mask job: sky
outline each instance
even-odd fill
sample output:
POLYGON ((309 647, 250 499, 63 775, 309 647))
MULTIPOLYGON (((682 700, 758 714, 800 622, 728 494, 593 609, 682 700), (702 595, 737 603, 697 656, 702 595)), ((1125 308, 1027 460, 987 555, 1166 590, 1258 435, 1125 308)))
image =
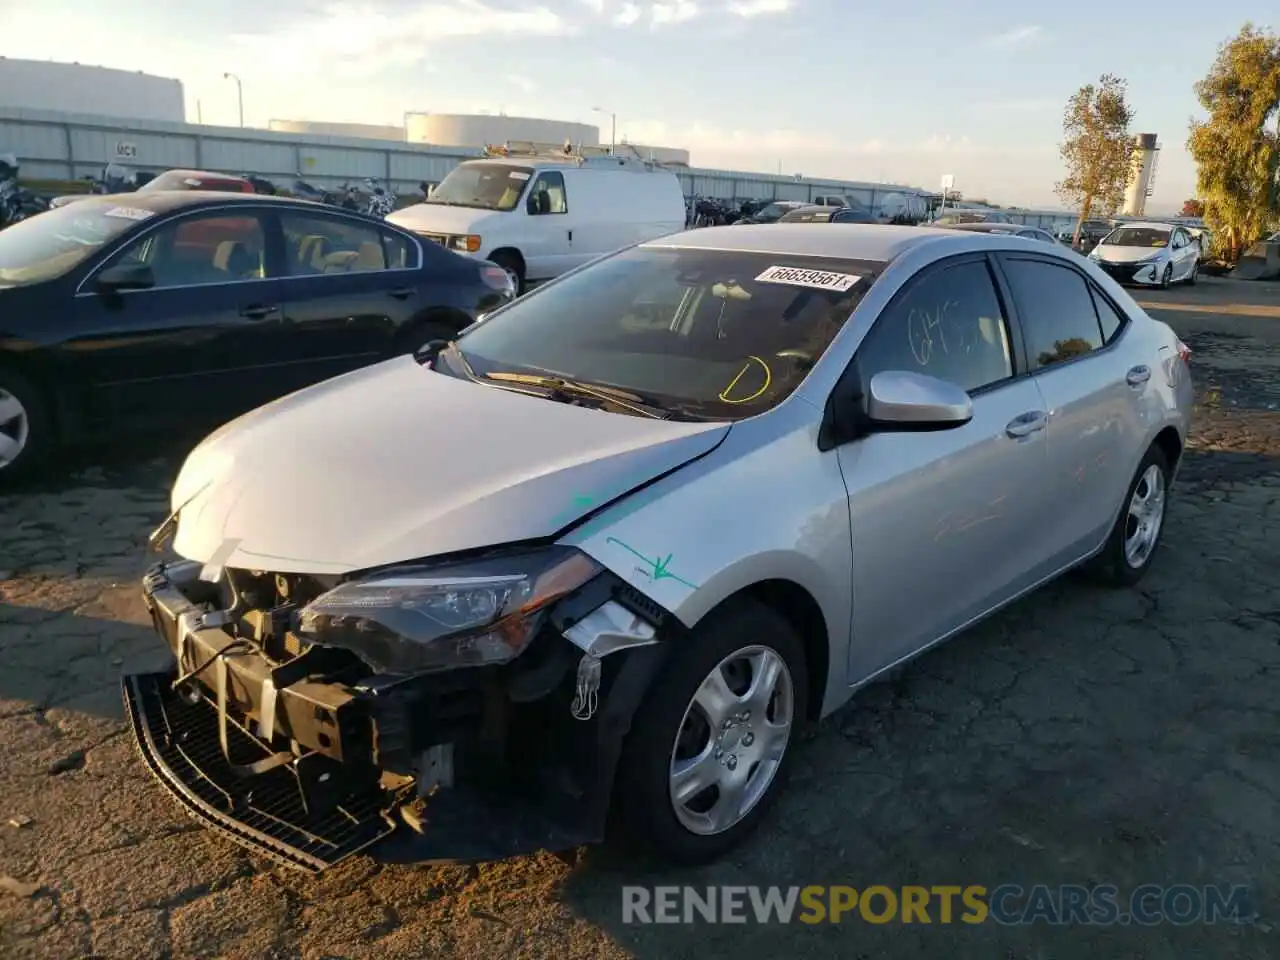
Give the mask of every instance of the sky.
POLYGON ((619 140, 689 149, 694 166, 904 183, 936 190, 947 173, 966 197, 1027 206, 1059 208, 1053 185, 1064 175, 1058 156, 1064 106, 1074 90, 1108 72, 1127 78, 1136 132, 1155 132, 1163 146, 1150 212, 1172 212, 1194 193, 1194 166, 1185 149, 1189 121, 1199 113, 1192 86, 1209 68, 1218 45, 1248 20, 1278 19, 1274 0, 1165 0, 1157 5, 1081 0, 1066 4, 988 0, 965 4, 933 0, 500 0, 195 0, 106 4, 98 0, 0 0, 0 55, 77 62, 177 77, 185 84, 188 120, 227 125, 237 124, 237 90, 227 70, 242 78, 246 124, 259 127, 274 119, 400 123, 406 111, 496 113, 595 123, 608 143, 610 112, 616 115, 619 140))

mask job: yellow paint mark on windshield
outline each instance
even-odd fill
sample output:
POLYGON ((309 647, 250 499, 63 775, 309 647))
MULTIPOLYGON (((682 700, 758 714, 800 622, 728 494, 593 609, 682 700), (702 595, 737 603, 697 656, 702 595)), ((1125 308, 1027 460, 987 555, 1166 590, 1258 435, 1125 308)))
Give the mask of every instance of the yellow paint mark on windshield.
POLYGON ((772 379, 771 369, 764 360, 756 356, 749 356, 746 364, 718 396, 721 401, 730 404, 741 404, 750 402, 757 399, 765 393, 771 385, 772 379), (729 395, 741 379, 751 367, 753 362, 763 368, 765 376, 765 382, 759 390, 747 397, 736 399, 730 399, 729 395))

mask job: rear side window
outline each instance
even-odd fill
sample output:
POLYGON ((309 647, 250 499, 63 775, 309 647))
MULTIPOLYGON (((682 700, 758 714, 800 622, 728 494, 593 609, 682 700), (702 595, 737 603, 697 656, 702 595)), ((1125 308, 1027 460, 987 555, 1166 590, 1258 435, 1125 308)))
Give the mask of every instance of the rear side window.
POLYGON ((404 235, 398 232, 384 229, 382 233, 387 269, 416 269, 419 265, 419 253, 416 244, 404 235))
POLYGON ((883 313, 858 349, 858 368, 865 390, 874 374, 890 370, 919 372, 948 381, 968 391, 975 391, 1013 376, 1014 371, 1007 324, 997 292, 986 262, 974 260, 932 270, 917 280, 883 313))
POLYGON ((1124 325, 1123 318, 1104 296, 1095 288, 1090 287, 1102 331, 1104 343, 1110 344, 1119 333, 1124 325))
POLYGON ((1084 278, 1068 267, 1037 260, 1005 258, 1004 269, 1016 303, 1032 368, 1036 369, 1067 361, 1100 348, 1104 342, 1092 296, 1084 278))

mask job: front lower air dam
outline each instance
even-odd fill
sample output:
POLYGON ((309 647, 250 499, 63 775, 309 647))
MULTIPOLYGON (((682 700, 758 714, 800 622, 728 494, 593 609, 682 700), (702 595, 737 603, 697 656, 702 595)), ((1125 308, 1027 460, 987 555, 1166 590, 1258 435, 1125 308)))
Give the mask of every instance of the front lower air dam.
POLYGON ((126 709, 139 750, 153 773, 195 818, 245 846, 301 870, 320 871, 362 851, 388 862, 473 862, 574 847, 602 840, 618 754, 632 717, 669 645, 658 641, 666 613, 577 550, 550 548, 428 568, 407 568, 347 581, 221 568, 186 560, 156 563, 143 580, 144 600, 166 650, 166 664, 122 678, 126 709))

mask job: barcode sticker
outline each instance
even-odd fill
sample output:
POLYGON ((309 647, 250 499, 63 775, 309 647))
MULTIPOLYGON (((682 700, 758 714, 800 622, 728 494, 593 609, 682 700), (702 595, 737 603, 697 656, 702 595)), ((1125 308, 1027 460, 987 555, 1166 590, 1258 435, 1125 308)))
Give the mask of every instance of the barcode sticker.
POLYGON ((830 290, 838 292, 847 292, 860 280, 861 276, 794 267, 776 265, 770 267, 754 279, 758 282, 762 282, 830 290))

